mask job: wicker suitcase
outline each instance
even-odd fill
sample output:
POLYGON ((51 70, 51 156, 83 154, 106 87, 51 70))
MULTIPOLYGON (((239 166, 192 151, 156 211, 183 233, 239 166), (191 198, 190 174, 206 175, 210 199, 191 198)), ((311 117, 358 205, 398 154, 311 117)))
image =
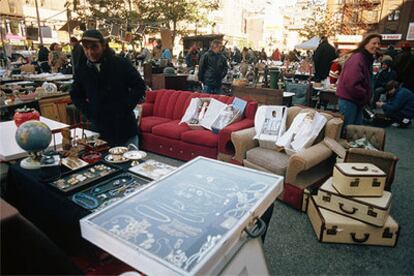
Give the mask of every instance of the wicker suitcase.
POLYGON ((365 163, 337 163, 334 168, 333 173, 333 186, 340 194, 348 196, 382 196, 384 190, 386 175, 383 171, 373 164, 365 163))
POLYGON ((361 221, 379 227, 383 227, 388 217, 391 203, 391 193, 385 190, 382 197, 347 197, 339 194, 332 186, 332 178, 330 178, 321 186, 315 199, 317 206, 322 207, 329 210, 361 221))
POLYGON ((312 196, 308 208, 308 216, 319 241, 329 243, 339 243, 365 245, 370 245, 395 246, 399 235, 399 226, 395 220, 389 215, 384 227, 375 227, 347 217, 317 206, 315 202, 315 196, 312 196))

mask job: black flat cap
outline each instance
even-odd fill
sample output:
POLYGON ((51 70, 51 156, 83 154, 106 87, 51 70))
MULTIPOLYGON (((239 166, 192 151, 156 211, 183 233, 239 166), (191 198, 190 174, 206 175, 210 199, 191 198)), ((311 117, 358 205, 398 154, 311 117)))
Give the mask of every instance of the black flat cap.
POLYGON ((93 29, 89 29, 91 30, 87 30, 83 33, 81 41, 83 42, 86 41, 103 42, 105 41, 103 36, 101 32, 97 30, 93 29))

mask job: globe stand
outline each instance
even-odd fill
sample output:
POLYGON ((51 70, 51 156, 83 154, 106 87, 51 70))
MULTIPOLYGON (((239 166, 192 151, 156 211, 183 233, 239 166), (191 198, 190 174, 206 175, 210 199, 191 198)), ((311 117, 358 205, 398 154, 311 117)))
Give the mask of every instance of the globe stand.
POLYGON ((20 165, 22 168, 30 170, 40 169, 41 167, 40 161, 40 157, 39 153, 31 152, 29 153, 29 157, 26 158, 21 160, 20 165))

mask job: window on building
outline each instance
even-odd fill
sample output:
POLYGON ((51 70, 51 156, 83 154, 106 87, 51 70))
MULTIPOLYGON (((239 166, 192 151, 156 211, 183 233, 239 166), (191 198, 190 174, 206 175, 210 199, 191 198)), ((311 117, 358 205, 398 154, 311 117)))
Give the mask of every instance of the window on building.
POLYGON ((388 14, 388 21, 398 21, 400 18, 400 10, 396 9, 397 10, 390 10, 388 14))
POLYGON ((393 16, 394 21, 398 21, 400 17, 400 10, 395 10, 394 13, 394 18, 393 16))

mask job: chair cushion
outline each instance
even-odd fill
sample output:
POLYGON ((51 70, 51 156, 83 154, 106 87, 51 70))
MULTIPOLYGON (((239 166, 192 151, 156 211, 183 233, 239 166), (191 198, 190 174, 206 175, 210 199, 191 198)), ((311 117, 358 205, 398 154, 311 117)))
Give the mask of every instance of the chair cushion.
POLYGON ((260 166, 278 175, 285 176, 286 171, 288 164, 289 158, 290 156, 285 153, 267 149, 257 147, 250 150, 246 153, 246 159, 250 162, 260 166))
POLYGON ((217 147, 218 141, 218 135, 215 134, 208 130, 190 130, 192 131, 187 131, 182 134, 181 136, 181 140, 185 142, 203 146, 210 147, 217 147))
POLYGON ((186 123, 179 125, 179 120, 168 122, 157 125, 152 128, 152 133, 159 136, 180 140, 181 136, 181 134, 185 132, 185 131, 189 131, 190 129, 186 123))
POLYGON ((140 123, 140 130, 144 132, 152 132, 152 128, 157 125, 159 124, 166 123, 172 120, 165 118, 154 116, 149 116, 147 117, 142 117, 140 123))

